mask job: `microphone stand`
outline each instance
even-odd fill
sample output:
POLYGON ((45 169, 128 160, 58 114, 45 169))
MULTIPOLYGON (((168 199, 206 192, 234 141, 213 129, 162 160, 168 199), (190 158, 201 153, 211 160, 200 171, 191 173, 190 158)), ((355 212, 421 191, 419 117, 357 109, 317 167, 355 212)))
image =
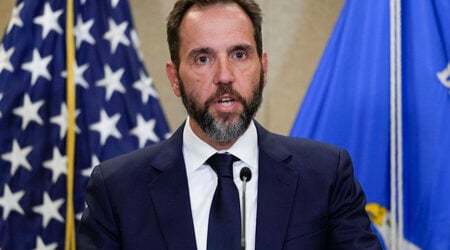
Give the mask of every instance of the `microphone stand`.
POLYGON ((242 206, 243 214, 241 224, 241 233, 242 231, 241 238, 241 250, 245 250, 246 248, 246 241, 245 243, 246 235, 246 228, 245 224, 246 220, 246 205, 245 192, 246 188, 247 178, 246 176, 243 177, 242 186, 242 194, 243 192, 242 199, 242 206))
POLYGON ((242 206, 242 210, 241 231, 241 250, 245 250, 246 248, 246 240, 245 242, 246 236, 246 201, 245 197, 246 187, 247 182, 251 180, 252 175, 251 170, 247 167, 245 167, 241 169, 240 174, 240 178, 242 182, 242 203, 241 201, 242 206))

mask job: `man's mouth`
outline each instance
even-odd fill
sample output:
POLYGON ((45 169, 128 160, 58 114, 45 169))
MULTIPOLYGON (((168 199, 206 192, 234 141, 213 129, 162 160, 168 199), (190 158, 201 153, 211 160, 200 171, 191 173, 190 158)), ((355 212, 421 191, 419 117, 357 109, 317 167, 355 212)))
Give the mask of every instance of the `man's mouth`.
POLYGON ((229 107, 233 105, 235 101, 234 98, 229 97, 227 98, 222 98, 218 100, 218 102, 221 106, 225 107, 229 107))

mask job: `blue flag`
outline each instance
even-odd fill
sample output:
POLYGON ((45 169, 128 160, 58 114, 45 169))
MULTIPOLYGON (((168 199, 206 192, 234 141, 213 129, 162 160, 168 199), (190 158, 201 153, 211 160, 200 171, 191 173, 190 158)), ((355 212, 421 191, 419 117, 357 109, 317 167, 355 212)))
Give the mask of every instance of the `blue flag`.
POLYGON ((404 182, 405 236, 424 249, 450 249, 450 196, 448 192, 450 188, 450 161, 448 157, 450 148, 450 0, 434 0, 432 1, 403 1, 402 22, 403 29, 402 47, 403 101, 404 182))
MULTIPOLYGON (((66 218, 68 183, 66 145, 68 125, 68 111, 66 91, 66 1, 48 0, 17 0, 0 47, 0 249, 64 249, 65 239, 65 224, 70 222, 66 218)), ((76 59, 74 70, 76 89, 75 125, 76 139, 75 150, 73 200, 75 213, 79 215, 84 209, 84 191, 92 167, 104 160, 165 139, 169 131, 151 78, 145 69, 139 47, 139 41, 133 24, 128 2, 124 0, 98 1, 75 0, 74 5, 74 27, 76 59)))
POLYGON ((366 208, 385 247, 389 249, 419 249, 450 249, 450 200, 445 190, 450 190, 450 163, 445 156, 450 146, 449 133, 446 128, 450 122, 450 55, 449 4, 448 0, 424 1, 401 1, 400 21, 401 25, 401 69, 402 87, 400 91, 402 98, 400 115, 402 127, 395 127, 393 131, 398 131, 403 143, 396 155, 400 156, 403 167, 397 179, 391 179, 391 149, 398 146, 391 141, 392 107, 396 105, 391 99, 392 33, 391 1, 363 1, 347 0, 344 6, 291 131, 291 135, 311 138, 342 146, 350 151, 355 165, 355 174, 365 190, 368 204, 366 208), (402 198, 397 206, 402 206, 403 212, 393 217, 401 216, 402 229, 397 245, 392 245, 391 227, 392 223, 391 194, 402 198), (391 190, 391 183, 402 183, 399 190, 391 190))

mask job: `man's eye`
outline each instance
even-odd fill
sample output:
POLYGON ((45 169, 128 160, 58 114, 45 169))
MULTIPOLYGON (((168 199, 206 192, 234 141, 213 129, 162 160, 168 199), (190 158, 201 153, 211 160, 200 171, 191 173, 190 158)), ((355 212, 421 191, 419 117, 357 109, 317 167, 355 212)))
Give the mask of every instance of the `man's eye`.
POLYGON ((246 57, 246 53, 245 53, 241 51, 234 53, 233 56, 234 59, 239 59, 239 60, 247 58, 246 57))
POLYGON ((208 62, 209 60, 210 59, 206 56, 199 56, 201 57, 197 57, 196 62, 202 64, 204 64, 208 62))

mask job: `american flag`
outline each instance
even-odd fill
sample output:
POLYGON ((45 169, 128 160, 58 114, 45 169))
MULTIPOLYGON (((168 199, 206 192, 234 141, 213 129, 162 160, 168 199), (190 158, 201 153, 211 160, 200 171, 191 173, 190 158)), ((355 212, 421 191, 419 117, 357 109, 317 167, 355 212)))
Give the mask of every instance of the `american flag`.
MULTIPOLYGON (((12 12, 12 17, 6 29, 0 48, 0 249, 64 249, 66 223, 74 223, 67 220, 68 193, 69 174, 66 150, 69 110, 66 95, 67 86, 66 53, 66 1, 54 0, 18 0, 12 12)), ((73 206, 77 217, 84 209, 84 192, 92 167, 104 160, 159 141, 167 137, 169 129, 158 100, 158 95, 144 65, 137 34, 134 28, 128 2, 124 0, 73 0, 75 62, 73 71, 76 91, 75 122, 74 126, 76 135, 74 171, 73 206)))

